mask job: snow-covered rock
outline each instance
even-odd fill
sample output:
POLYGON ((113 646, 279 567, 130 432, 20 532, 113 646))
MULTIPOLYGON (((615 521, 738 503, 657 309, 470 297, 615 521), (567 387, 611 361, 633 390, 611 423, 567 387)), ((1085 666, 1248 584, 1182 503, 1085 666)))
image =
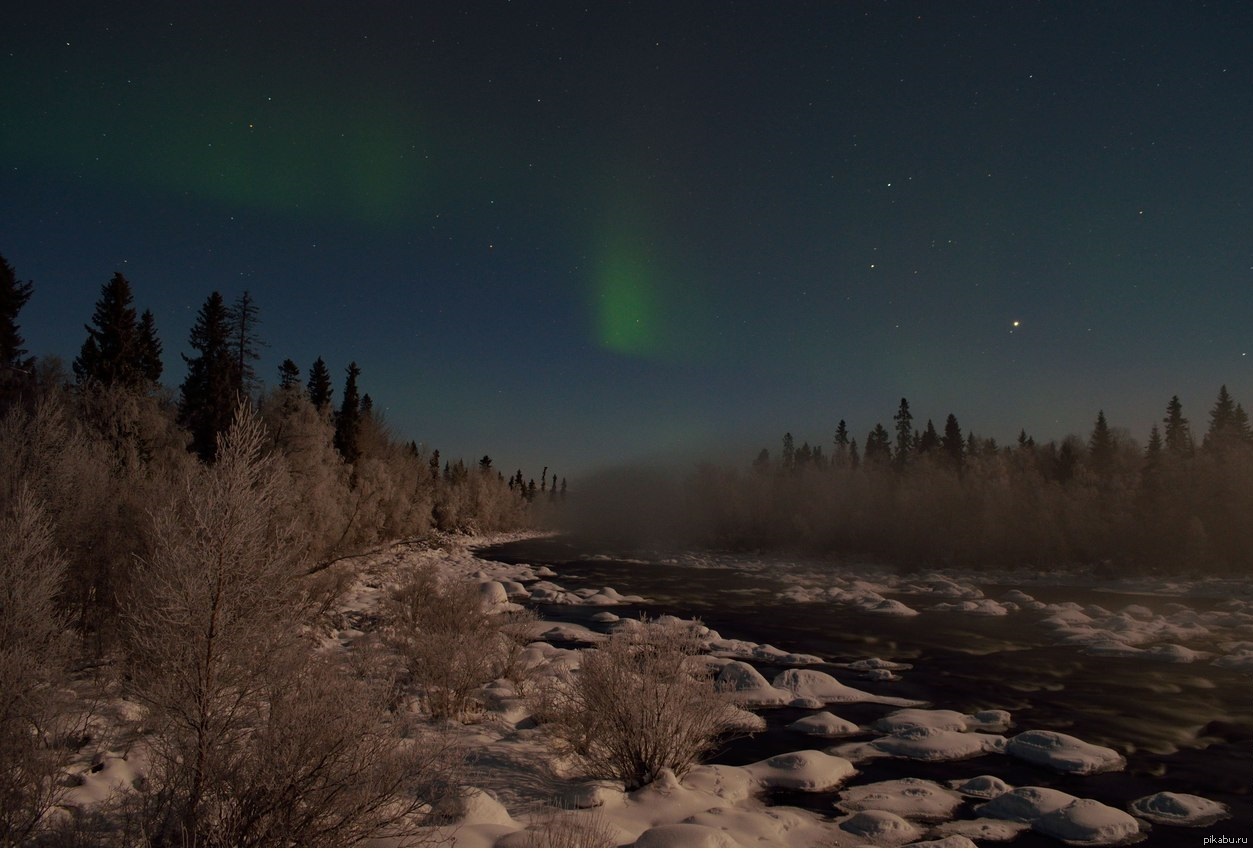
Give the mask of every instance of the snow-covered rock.
POLYGON ((836 807, 850 813, 867 810, 876 810, 892 813, 906 819, 926 821, 938 821, 950 818, 962 802, 961 796, 932 781, 915 778, 904 778, 873 783, 849 788, 841 792, 836 807))
POLYGON ((685 823, 659 825, 647 829, 633 842, 631 847, 648 848, 674 847, 679 848, 722 848, 739 846, 728 833, 714 826, 685 823))
POLYGON ((814 736, 827 737, 835 737, 860 733, 860 726, 829 712, 824 711, 815 714, 806 716, 788 725, 788 729, 814 736))
POLYGON ((816 750, 804 750, 777 755, 742 767, 763 786, 801 791, 816 792, 835 788, 842 784, 847 778, 856 774, 856 770, 848 760, 816 750))
POLYGON ((981 775, 970 779, 949 781, 949 785, 956 791, 965 796, 989 800, 1011 791, 1013 791, 1013 787, 1000 778, 990 775, 981 775))
POLYGON ((899 733, 874 740, 871 744, 878 750, 889 755, 925 761, 947 761, 964 759, 987 753, 995 753, 1004 751, 1006 741, 1004 737, 992 734, 972 733, 926 727, 908 727, 899 733))
POLYGON ((1030 730, 1010 738, 1005 748, 1006 752, 1012 756, 1062 772, 1081 774, 1091 774, 1122 769, 1126 763, 1125 758, 1110 748, 1091 744, 1069 735, 1052 731, 1030 730))
POLYGON ((773 687, 786 690, 799 698, 811 698, 822 703, 849 703, 856 702, 879 703, 900 706, 915 706, 922 705, 917 701, 876 695, 844 685, 835 678, 824 672, 805 669, 790 669, 779 674, 773 682, 773 687))
POLYGON ((976 808, 976 814, 986 818, 1025 822, 1031 823, 1045 815, 1069 805, 1078 799, 1064 792, 1046 787, 1024 786, 998 796, 987 803, 976 808))
POLYGON ((731 693, 735 702, 742 706, 784 706, 794 697, 790 692, 773 686, 749 663, 736 660, 724 664, 716 679, 718 687, 731 693))
POLYGON ((1203 797, 1186 794, 1169 792, 1161 792, 1135 800, 1130 806, 1131 813, 1152 822, 1162 824, 1182 826, 1205 826, 1229 817, 1230 813, 1227 805, 1203 797))
POLYGON ((899 816, 889 812, 873 810, 863 810, 852 815, 840 822, 840 829, 862 841, 858 844, 885 846, 901 846, 918 840, 922 834, 921 829, 899 816))
POLYGON ((1086 846, 1119 844, 1140 833, 1140 826, 1134 818, 1125 812, 1091 799, 1079 799, 1061 808, 1045 814, 1031 824, 1035 831, 1063 840, 1069 844, 1086 846))

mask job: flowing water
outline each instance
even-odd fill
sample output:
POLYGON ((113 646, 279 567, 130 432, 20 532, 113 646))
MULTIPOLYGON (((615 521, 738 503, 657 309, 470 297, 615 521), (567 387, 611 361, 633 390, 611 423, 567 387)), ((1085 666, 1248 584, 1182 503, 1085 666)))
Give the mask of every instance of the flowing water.
MULTIPOLYGON (((899 681, 865 683, 846 669, 831 667, 829 674, 871 692, 927 701, 932 707, 971 713, 988 709, 1008 709, 1014 721, 1006 736, 1030 729, 1055 730, 1115 749, 1127 757, 1126 770, 1083 777, 1061 774, 1002 755, 987 755, 955 762, 925 762, 885 758, 860 763, 857 783, 912 776, 942 781, 991 773, 1014 785, 1043 785, 1124 809, 1131 800, 1162 791, 1195 794, 1228 804, 1233 817, 1202 829, 1152 825, 1143 845, 1201 847, 1207 838, 1228 837, 1253 842, 1253 675, 1200 662, 1184 663, 1094 655, 1064 644, 1039 623, 1048 613, 1022 610, 1000 618, 931 610, 937 598, 893 592, 890 596, 921 611, 917 617, 892 617, 830 602, 794 602, 784 592, 800 578, 819 583, 848 573, 850 568, 765 560, 618 553, 562 538, 520 541, 483 550, 479 555, 496 561, 550 566, 565 589, 611 586, 620 593, 644 596, 649 603, 613 609, 622 616, 670 614, 698 618, 727 638, 745 639, 842 663, 873 656, 912 664, 899 681)), ((1168 606, 1206 612, 1226 602, 1214 596, 1180 597, 1115 592, 1060 582, 1034 585, 978 584, 987 597, 1000 600, 1012 588, 1023 588, 1041 602, 1095 604, 1116 612, 1132 604, 1157 612, 1168 606)), ((813 711, 785 708, 759 711, 769 722, 768 732, 730 742, 712 761, 740 765, 786 751, 823 747, 833 743, 785 730, 785 725, 813 711)), ((780 794, 776 800, 833 816, 835 792, 818 795, 780 794)), ((891 710, 875 704, 842 704, 831 708, 839 715, 864 726, 891 710)), ((588 619, 600 608, 544 606, 543 616, 599 628, 588 619)), ((1057 844, 1028 830, 1014 844, 1057 844)), ((754 662, 771 679, 780 669, 754 662)), ((1238 625, 1238 638, 1253 639, 1250 628, 1238 625)))

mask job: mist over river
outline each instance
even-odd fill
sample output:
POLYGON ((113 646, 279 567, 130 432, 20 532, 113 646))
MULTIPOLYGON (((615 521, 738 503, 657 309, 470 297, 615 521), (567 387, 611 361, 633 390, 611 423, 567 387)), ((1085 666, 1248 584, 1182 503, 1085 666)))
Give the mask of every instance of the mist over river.
MULTIPOLYGON (((610 609, 623 617, 645 614, 697 618, 726 637, 772 644, 784 651, 817 655, 829 664, 816 667, 857 688, 967 713, 1005 709, 1013 717, 1007 736, 1035 729, 1058 731, 1116 750, 1128 760, 1125 770, 1083 776, 1064 774, 997 753, 944 763, 881 757, 860 762, 852 785, 907 776, 943 781, 989 774, 1016 786, 1047 786, 1123 809, 1133 800, 1164 791, 1197 795, 1227 804, 1232 817, 1206 827, 1151 826, 1143 845, 1200 847, 1208 836, 1253 839, 1253 675, 1237 655, 1253 638, 1253 609, 1244 586, 1136 584, 1100 581, 1081 574, 978 577, 972 574, 905 573, 874 565, 840 565, 813 560, 682 552, 634 552, 566 538, 521 540, 484 549, 479 554, 495 561, 549 566, 565 588, 608 586, 649 602, 610 609), (872 657, 913 665, 894 681, 867 681, 840 665, 872 657), (1163 631, 1162 644, 1143 642, 1125 649, 1108 637, 1113 628, 1163 631), (863 603, 882 596, 911 615, 886 614, 863 603)), ((740 766, 777 753, 836 744, 784 728, 813 709, 756 709, 768 721, 769 731, 730 742, 709 761, 740 766)), ((536 602, 543 617, 605 629, 590 618, 598 609, 536 602)), ((773 799, 834 816, 835 794, 777 793, 773 799)), ((855 703, 827 708, 864 727, 891 711, 882 705, 855 703)), ((1028 830, 1009 845, 1061 844, 1028 830)), ((754 660, 767 679, 784 669, 754 660)), ((868 741, 876 735, 865 731, 851 741, 868 741)))

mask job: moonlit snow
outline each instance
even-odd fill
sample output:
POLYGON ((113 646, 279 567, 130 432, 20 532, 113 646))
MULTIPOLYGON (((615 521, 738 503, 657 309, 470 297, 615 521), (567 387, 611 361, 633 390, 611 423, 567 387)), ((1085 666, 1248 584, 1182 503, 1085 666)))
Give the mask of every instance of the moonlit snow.
POLYGON ((1052 768, 1058 771, 1079 774, 1091 774, 1122 769, 1126 763, 1124 758, 1112 749, 1087 743, 1073 736, 1052 731, 1030 730, 1012 737, 1005 747, 1006 752, 1015 757, 1052 768))

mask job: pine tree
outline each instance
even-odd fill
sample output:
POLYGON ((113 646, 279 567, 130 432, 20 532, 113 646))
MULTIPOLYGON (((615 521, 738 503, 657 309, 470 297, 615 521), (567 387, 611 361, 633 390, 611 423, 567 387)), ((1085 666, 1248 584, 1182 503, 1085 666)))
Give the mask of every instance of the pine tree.
POLYGON ((753 462, 753 470, 758 474, 764 474, 769 472, 770 468, 770 460, 769 453, 767 448, 762 448, 753 462))
POLYGON ((857 469, 860 465, 860 457, 857 443, 855 439, 852 439, 849 445, 849 464, 851 469, 857 469))
POLYGON ((362 395, 361 399, 360 408, 363 417, 372 417, 372 415, 374 404, 371 395, 367 393, 362 395))
POLYGON ((320 355, 315 361, 310 369, 307 387, 310 403, 320 412, 325 412, 329 409, 333 393, 329 371, 320 355))
POLYGON ((867 438, 865 446, 865 459, 867 463, 882 466, 891 463, 892 457, 890 438, 888 433, 881 423, 877 423, 867 438))
POLYGON ((928 419, 925 429, 918 438, 917 443, 917 450, 920 455, 924 455, 935 449, 939 448, 940 444, 940 439, 932 421, 928 419))
POLYGON ((788 473, 795 468, 796 460, 796 454, 793 435, 789 432, 783 436, 782 450, 782 454, 781 458, 783 470, 788 473))
POLYGON ((240 392, 249 397, 253 396, 260 387, 253 365, 259 357, 258 348, 264 345, 257 333, 257 327, 260 323, 258 316, 259 311, 254 300, 248 291, 244 291, 229 309, 228 314, 231 327, 231 341, 230 346, 240 392))
POLYGON ((1222 453, 1244 444, 1247 439, 1247 416, 1231 397, 1225 385, 1222 385, 1214 407, 1210 413, 1210 424, 1202 444, 1204 450, 1211 453, 1222 453))
POLYGON ((116 273, 103 287, 92 316, 92 324, 84 326, 88 336, 73 364, 73 370, 79 383, 97 382, 107 386, 118 385, 134 388, 141 387, 146 379, 144 357, 140 341, 139 326, 130 284, 121 273, 116 273))
POLYGON ((357 383, 361 371, 354 361, 350 363, 346 370, 347 376, 341 404, 336 417, 336 427, 334 437, 334 445, 347 464, 352 464, 360 457, 359 443, 361 414, 357 383))
MULTIPOLYGON (((909 456, 913 446, 913 433, 912 424, 913 418, 906 398, 902 397, 897 414, 893 418, 896 424, 896 444, 894 460, 898 469, 903 469, 908 463, 909 456)), ((868 442, 867 453, 870 449, 868 442)))
POLYGON ((1088 453, 1089 463, 1093 471, 1101 478, 1106 478, 1112 473, 1114 458, 1114 447, 1113 438, 1102 410, 1098 412, 1098 416, 1088 444, 1088 453))
POLYGON ((199 311, 189 339, 190 347, 197 353, 193 356, 182 355, 187 367, 187 376, 181 387, 179 411, 180 422, 191 432, 193 450, 206 462, 214 460, 217 450, 217 436, 230 426, 237 401, 238 382, 230 346, 231 332, 228 310, 220 293, 214 291, 199 311))
POLYGON ((156 331, 154 316, 150 310, 145 310, 141 316, 137 331, 138 335, 138 362, 145 379, 152 384, 157 384, 163 371, 162 352, 163 348, 156 331))
POLYGON ((957 420, 954 414, 949 413, 946 419, 944 433, 941 443, 942 448, 950 462, 958 469, 962 469, 965 453, 965 442, 957 420))
POLYGON ((20 392, 20 388, 30 382, 35 359, 24 357, 27 353, 17 320, 18 315, 33 294, 32 282, 18 282, 14 268, 0 255, 0 413, 20 392))
POLYGON ((29 369, 31 362, 22 358, 27 352, 24 347, 25 342, 20 333, 17 316, 33 294, 33 284, 29 282, 19 282, 13 267, 8 264, 4 257, 0 255, 0 368, 16 369, 25 371, 29 369))
POLYGON ((833 465, 839 467, 849 466, 849 450, 850 442, 849 433, 845 422, 842 418, 838 423, 834 438, 834 446, 833 465))
POLYGON ((480 472, 485 475, 490 474, 493 462, 489 455, 485 455, 480 459, 479 464, 480 472))
POLYGON ((1164 444, 1167 454, 1176 458, 1186 458, 1192 455, 1193 449, 1193 442, 1189 427, 1189 420, 1182 415, 1182 405, 1177 395, 1172 397, 1168 405, 1167 414, 1163 421, 1165 425, 1164 438, 1164 444))
POLYGON ((279 386, 282 391, 292 391, 298 388, 300 380, 300 370, 296 363, 288 357, 279 365, 279 386))

